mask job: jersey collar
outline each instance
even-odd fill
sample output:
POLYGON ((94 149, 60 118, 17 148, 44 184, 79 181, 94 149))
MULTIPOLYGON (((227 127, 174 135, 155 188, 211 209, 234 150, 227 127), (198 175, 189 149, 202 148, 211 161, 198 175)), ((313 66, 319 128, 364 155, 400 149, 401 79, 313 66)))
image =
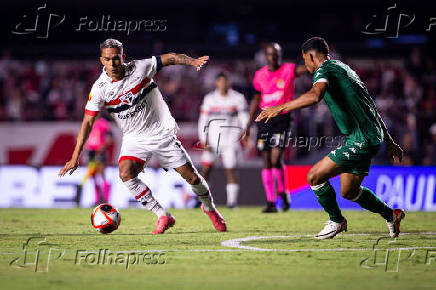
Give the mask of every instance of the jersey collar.
POLYGON ((229 96, 230 94, 231 88, 228 89, 227 94, 226 96, 222 96, 219 90, 216 88, 215 90, 215 94, 220 97, 225 98, 229 96))
POLYGON ((321 68, 325 63, 327 61, 331 59, 327 59, 325 60, 324 60, 322 64, 321 63, 321 67, 320 65, 317 70, 316 70, 314 74, 316 74, 316 73, 320 68, 321 70, 321 68))

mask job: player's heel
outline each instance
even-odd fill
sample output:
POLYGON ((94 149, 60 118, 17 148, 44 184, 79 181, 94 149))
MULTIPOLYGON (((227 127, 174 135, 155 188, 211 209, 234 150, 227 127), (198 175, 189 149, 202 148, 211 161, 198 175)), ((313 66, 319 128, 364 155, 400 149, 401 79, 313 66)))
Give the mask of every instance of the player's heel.
POLYGON ((347 227, 347 221, 345 218, 342 226, 343 231, 346 232, 347 232, 348 228, 347 227))

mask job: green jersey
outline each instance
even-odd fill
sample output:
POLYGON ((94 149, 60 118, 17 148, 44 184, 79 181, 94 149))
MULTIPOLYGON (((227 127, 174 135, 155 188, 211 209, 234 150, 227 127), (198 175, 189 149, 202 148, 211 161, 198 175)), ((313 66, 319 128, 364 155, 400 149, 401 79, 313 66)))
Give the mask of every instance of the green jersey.
POLYGON ((317 82, 327 82, 328 86, 324 95, 324 99, 334 119, 342 134, 346 135, 348 139, 366 143, 369 145, 377 145, 383 142, 383 131, 378 116, 375 104, 368 92, 364 84, 356 73, 347 65, 338 60, 326 60, 315 72, 313 79, 313 85, 317 82))

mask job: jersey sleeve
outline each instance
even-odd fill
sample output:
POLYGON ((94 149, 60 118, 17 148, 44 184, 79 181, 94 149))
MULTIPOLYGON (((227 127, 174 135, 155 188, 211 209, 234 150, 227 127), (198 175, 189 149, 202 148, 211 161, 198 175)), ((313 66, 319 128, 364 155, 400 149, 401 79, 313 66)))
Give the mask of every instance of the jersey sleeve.
POLYGON ((248 107, 248 106, 247 102, 243 94, 238 93, 238 100, 237 107, 238 111, 246 111, 248 107))
POLYGON ((313 85, 318 82, 326 82, 328 85, 329 81, 329 74, 328 69, 324 67, 320 67, 315 73, 313 79, 313 85))
POLYGON ((253 81, 253 85, 255 92, 260 93, 261 93, 261 87, 259 77, 260 79, 259 75, 259 71, 257 71, 254 76, 253 81))
POLYGON ((239 123, 244 129, 247 124, 249 119, 248 106, 247 102, 244 96, 245 95, 239 94, 239 101, 237 106, 238 112, 238 117, 239 123))
POLYGON ((210 108, 208 95, 206 95, 200 108, 200 115, 198 123, 198 135, 201 143, 206 143, 206 136, 205 127, 208 121, 208 117, 210 108))
POLYGON ((96 116, 104 104, 104 92, 102 88, 99 88, 99 86, 100 85, 94 84, 89 94, 88 101, 85 107, 85 114, 92 116, 96 116))
POLYGON ((206 95, 204 98, 200 108, 200 114, 203 114, 208 115, 210 110, 210 106, 209 95, 206 95))
POLYGON ((162 64, 161 57, 159 56, 152 56, 151 58, 139 60, 136 60, 136 65, 137 69, 143 72, 144 76, 149 78, 153 78, 156 73, 162 68, 162 64))

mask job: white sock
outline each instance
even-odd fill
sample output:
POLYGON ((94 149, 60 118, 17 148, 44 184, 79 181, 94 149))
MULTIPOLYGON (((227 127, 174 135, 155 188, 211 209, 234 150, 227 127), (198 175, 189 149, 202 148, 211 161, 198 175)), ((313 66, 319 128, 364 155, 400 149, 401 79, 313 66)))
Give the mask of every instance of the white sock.
POLYGON ((134 196, 136 200, 142 204, 145 208, 151 211, 159 217, 166 215, 168 215, 167 211, 158 203, 152 195, 151 190, 137 177, 124 182, 130 193, 134 196))
POLYGON ((205 210, 209 212, 215 210, 215 206, 208 185, 202 176, 197 173, 199 177, 200 182, 194 185, 191 185, 193 192, 197 195, 199 199, 202 203, 205 210))
POLYGON ((104 180, 101 174, 96 174, 94 180, 95 184, 99 187, 102 188, 104 181, 104 180))
POLYGON ((230 206, 234 206, 237 204, 237 200, 239 191, 239 185, 235 183, 229 183, 231 184, 227 184, 226 188, 227 194, 227 205, 230 206))

